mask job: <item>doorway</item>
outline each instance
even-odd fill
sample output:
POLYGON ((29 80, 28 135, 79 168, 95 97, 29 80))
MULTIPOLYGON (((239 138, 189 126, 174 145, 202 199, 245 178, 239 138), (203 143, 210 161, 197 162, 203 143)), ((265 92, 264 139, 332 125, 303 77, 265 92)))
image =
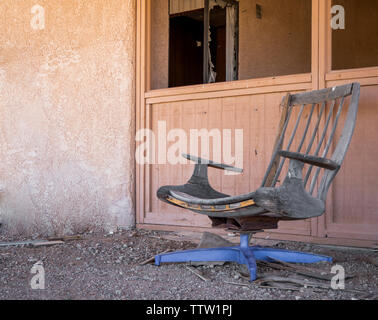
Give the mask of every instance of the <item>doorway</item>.
POLYGON ((177 14, 170 17, 170 22, 169 26, 170 30, 169 49, 169 87, 173 87, 189 85, 201 84, 203 79, 203 35, 204 31, 203 14, 203 9, 177 14))
POLYGON ((237 48, 238 32, 236 14, 238 8, 234 5, 224 6, 217 5, 209 8, 209 17, 205 20, 205 15, 206 9, 200 9, 170 14, 169 21, 169 87, 173 87, 225 81, 237 79, 237 48), (206 28, 208 29, 208 41, 205 40, 206 28))

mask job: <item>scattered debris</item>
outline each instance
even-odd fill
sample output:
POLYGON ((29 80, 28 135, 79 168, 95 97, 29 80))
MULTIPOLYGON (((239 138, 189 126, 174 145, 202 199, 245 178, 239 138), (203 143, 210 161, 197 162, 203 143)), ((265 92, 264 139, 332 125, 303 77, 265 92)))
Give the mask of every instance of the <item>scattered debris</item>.
MULTIPOLYGON (((346 290, 331 290, 330 281, 312 278, 282 268, 290 268, 276 261, 270 261, 277 269, 259 263, 257 273, 260 278, 272 275, 303 279, 301 284, 267 281, 249 283, 250 275, 245 266, 234 263, 227 263, 223 266, 203 266, 192 269, 211 281, 197 280, 198 275, 193 275, 186 268, 189 264, 164 264, 159 268, 152 265, 141 266, 140 262, 169 248, 171 251, 193 249, 200 243, 200 235, 196 241, 183 241, 181 236, 174 241, 168 240, 158 236, 168 236, 168 232, 138 230, 138 236, 134 238, 130 236, 134 230, 127 230, 121 234, 117 233, 112 237, 104 237, 104 232, 82 233, 83 241, 48 247, 39 247, 31 249, 25 246, 15 247, 0 247, 0 299, 19 299, 78 300, 87 299, 110 300, 114 299, 131 300, 197 300, 281 300, 286 299, 295 300, 296 295, 305 300, 349 300, 354 299, 378 300, 378 274, 375 266, 365 260, 376 256, 369 251, 335 250, 322 249, 313 244, 281 241, 278 247, 296 251, 307 251, 332 256, 335 261, 341 262, 347 273, 355 273, 355 277, 346 282, 346 290), (48 267, 49 278, 48 287, 54 289, 41 292, 33 290, 25 290, 25 278, 30 275, 30 270, 37 261, 43 261, 48 267), (303 286, 313 282, 328 285, 329 289, 303 286), (236 280, 238 272, 241 276, 236 280)), ((294 264, 298 267, 305 267, 315 274, 328 275, 331 264, 294 264)), ((0 242, 7 242, 38 239, 16 239, 0 233, 0 242)), ((227 236, 221 235, 226 239, 233 242, 227 236)), ((240 239, 234 237, 235 242, 240 239)))
POLYGON ((378 257, 370 257, 366 259, 367 262, 377 267, 378 267, 378 257))
POLYGON ((63 244, 68 241, 82 240, 82 236, 78 235, 73 235, 75 236, 62 236, 50 237, 45 240, 42 239, 38 240, 17 241, 7 242, 0 242, 0 247, 8 247, 29 246, 34 247, 49 246, 63 244))
POLYGON ((224 283, 237 286, 249 287, 249 284, 242 283, 238 283, 234 282, 224 281, 224 283))
POLYGON ((209 248, 228 247, 233 246, 235 245, 231 242, 216 234, 215 234, 208 232, 204 232, 201 239, 200 244, 199 242, 198 248, 209 248))
MULTIPOLYGON (((298 287, 307 288, 311 288, 325 290, 333 290, 330 285, 330 283, 326 284, 318 282, 311 282, 307 279, 303 279, 284 277, 280 277, 273 275, 268 275, 256 280, 257 284, 270 286, 274 288, 283 288, 281 287, 287 288, 286 286, 287 284, 294 285, 298 287)), ((347 292, 361 294, 366 293, 365 291, 352 289, 343 289, 344 292, 347 292)))
MULTIPOLYGON (((334 275, 323 272, 322 271, 315 268, 310 267, 306 267, 299 265, 288 263, 275 259, 272 258, 270 259, 276 263, 262 261, 258 261, 259 264, 265 265, 275 269, 281 270, 285 270, 287 271, 296 273, 300 275, 320 280, 332 281, 331 280, 334 275)), ((347 275, 345 279, 349 279, 354 277, 354 275, 347 275)))
POLYGON ((377 300, 378 298, 378 292, 371 292, 366 294, 365 294, 360 297, 361 300, 371 299, 372 300, 377 300))
POLYGON ((260 288, 267 289, 281 290, 294 291, 300 291, 301 289, 297 287, 289 287, 277 286, 271 287, 273 286, 263 285, 256 285, 255 283, 255 286, 260 288))
POLYGON ((49 237, 48 240, 51 241, 62 241, 66 242, 71 241, 83 240, 83 237, 80 235, 74 235, 72 236, 65 236, 49 237))
MULTIPOLYGON (((216 234, 211 233, 207 232, 204 232, 197 248, 200 249, 211 248, 230 247, 236 245, 231 242, 216 234)), ((222 261, 204 261, 202 262, 191 262, 192 267, 193 266, 203 266, 201 265, 209 266, 213 266, 218 265, 222 266, 226 263, 222 261)))
MULTIPOLYGON (((267 284, 261 285, 260 285, 255 282, 252 284, 256 287, 266 289, 275 289, 293 291, 298 291, 302 290, 298 287, 290 287, 286 286, 286 287, 281 284, 275 286, 265 285, 267 284)), ((224 281, 224 283, 237 286, 248 287, 250 286, 250 284, 244 283, 238 283, 234 282, 224 281)))
MULTIPOLYGON (((244 273, 244 272, 239 270, 239 271, 238 273, 241 278, 245 280, 250 281, 250 275, 248 273, 244 273)), ((244 265, 240 265, 240 267, 244 267, 244 265)))
POLYGON ((285 277, 280 277, 272 275, 267 275, 263 277, 256 280, 256 283, 261 285, 265 285, 273 287, 277 286, 277 284, 289 284, 305 288, 309 288, 310 287, 314 288, 327 289, 331 289, 330 284, 325 284, 318 282, 311 282, 306 279, 302 279, 285 277))
POLYGON ((337 251, 373 251, 373 252, 377 251, 377 249, 378 247, 374 245, 372 247, 364 248, 360 247, 344 246, 335 245, 319 244, 314 244, 314 246, 330 249, 337 251))
POLYGON ((134 231, 130 233, 129 237, 134 237, 138 236, 138 232, 136 231, 134 231))
MULTIPOLYGON (((152 263, 154 263, 155 259, 155 255, 151 257, 144 261, 138 264, 140 265, 144 265, 152 263)), ((168 253, 172 251, 173 250, 169 249, 161 253, 158 254, 164 254, 168 253)))
POLYGON ((210 279, 206 277, 199 271, 191 267, 187 266, 186 268, 195 275, 201 279, 206 282, 209 281, 210 281, 210 279))
POLYGON ((32 240, 28 241, 10 242, 4 242, 0 243, 0 247, 8 247, 17 246, 15 247, 22 246, 28 246, 35 247, 48 246, 60 244, 64 244, 64 242, 62 241, 57 241, 39 240, 32 240))
POLYGON ((61 244, 65 244, 64 243, 63 241, 38 241, 32 244, 33 247, 50 246, 61 244))

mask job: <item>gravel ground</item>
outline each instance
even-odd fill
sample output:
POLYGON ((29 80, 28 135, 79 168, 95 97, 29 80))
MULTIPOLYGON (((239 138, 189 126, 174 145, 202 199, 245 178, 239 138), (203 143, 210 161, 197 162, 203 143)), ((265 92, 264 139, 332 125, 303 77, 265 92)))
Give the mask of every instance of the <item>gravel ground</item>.
MULTIPOLYGON (((370 260, 378 255, 369 250, 350 250, 332 249, 304 243, 284 242, 276 242, 274 247, 311 252, 332 256, 334 260, 333 264, 321 263, 312 266, 329 273, 335 263, 343 266, 347 275, 355 274, 354 278, 346 281, 346 290, 315 290, 307 288, 292 290, 262 288, 253 283, 249 283, 243 276, 245 269, 234 263, 228 263, 222 266, 202 266, 195 268, 211 281, 205 282, 187 269, 188 264, 167 264, 157 267, 152 264, 140 265, 141 262, 168 249, 177 250, 195 248, 196 243, 185 241, 175 241, 164 238, 167 233, 140 230, 136 231, 121 231, 111 235, 89 234, 83 235, 83 240, 67 242, 61 245, 35 248, 25 247, 0 247, 0 300, 103 300, 122 300, 126 299, 137 300, 268 300, 340 300, 362 299, 369 300, 377 299, 378 274, 377 267, 370 260), (37 261, 42 261, 45 271, 45 290, 32 290, 30 284, 32 278, 31 269, 37 261)), ((264 266, 258 266, 258 277, 269 275, 299 277, 301 276, 264 266)), ((10 238, 0 234, 0 241, 21 240, 10 238)))

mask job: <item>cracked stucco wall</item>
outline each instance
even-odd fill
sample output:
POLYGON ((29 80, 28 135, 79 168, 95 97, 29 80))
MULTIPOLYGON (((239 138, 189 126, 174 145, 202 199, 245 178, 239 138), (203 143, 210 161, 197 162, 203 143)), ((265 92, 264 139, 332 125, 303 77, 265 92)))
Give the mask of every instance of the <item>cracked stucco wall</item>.
POLYGON ((48 0, 28 1, 2 0, 0 4, 0 156, 0 213, 3 229, 11 233, 34 234, 66 234, 98 229, 111 230, 119 226, 128 228, 134 224, 134 172, 135 84, 135 0, 48 0), (33 29, 31 22, 34 16, 31 9, 36 3, 44 8, 45 20, 44 29, 33 29))

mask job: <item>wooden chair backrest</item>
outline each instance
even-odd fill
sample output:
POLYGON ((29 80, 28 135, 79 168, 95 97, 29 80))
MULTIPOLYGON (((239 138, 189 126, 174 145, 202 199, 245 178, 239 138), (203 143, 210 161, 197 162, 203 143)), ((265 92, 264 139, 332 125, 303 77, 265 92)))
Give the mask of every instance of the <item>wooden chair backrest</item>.
MULTIPOLYGON (((329 159, 341 166, 351 141, 356 122, 359 101, 360 89, 360 83, 354 83, 331 88, 291 95, 289 94, 283 99, 281 119, 271 161, 268 167, 262 183, 262 187, 275 187, 287 174, 287 160, 278 154, 281 150, 301 153, 329 159)), ((325 201, 329 187, 339 170, 332 170, 324 169, 310 165, 305 165, 303 173, 303 180, 307 191, 312 195, 317 191, 316 197, 325 201)))

